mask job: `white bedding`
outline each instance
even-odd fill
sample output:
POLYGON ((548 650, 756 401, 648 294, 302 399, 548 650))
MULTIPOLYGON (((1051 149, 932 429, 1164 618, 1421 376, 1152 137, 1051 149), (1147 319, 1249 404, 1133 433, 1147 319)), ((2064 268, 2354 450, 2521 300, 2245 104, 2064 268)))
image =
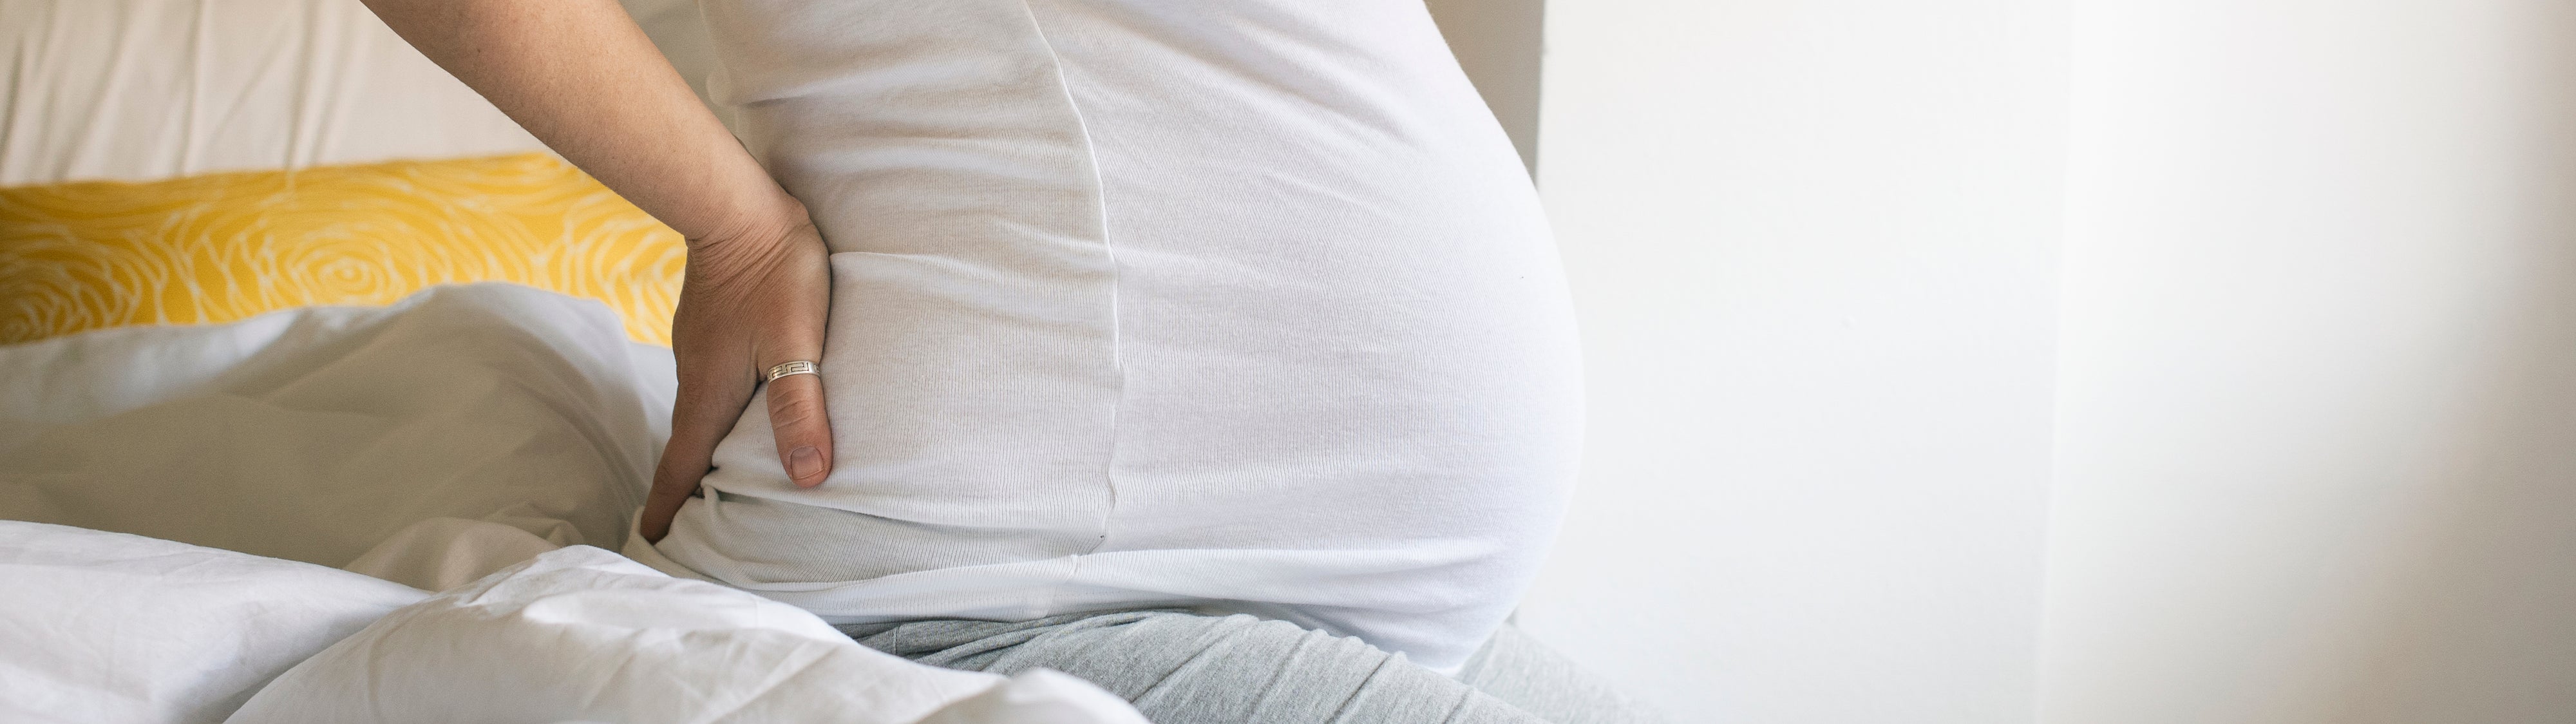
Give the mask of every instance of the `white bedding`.
POLYGON ((629 343, 605 306, 522 287, 493 284, 436 288, 388 308, 306 308, 227 326, 118 328, 0 349, 0 520, 0 588, 0 721, 200 722, 221 720, 279 672, 304 663, 244 721, 546 721, 574 717, 631 722, 811 719, 826 711, 841 721, 1134 722, 1132 710, 1082 683, 1044 676, 1014 680, 934 669, 861 649, 808 613, 735 590, 671 578, 593 547, 619 545, 654 455, 672 382, 667 350, 629 343), (344 565, 431 588, 482 577, 443 596, 326 566, 344 565))
POLYGON ((477 95, 413 50, 355 0, 0 0, 0 124, 0 186, 91 179, 147 180, 195 173, 523 152, 543 146, 477 95))
POLYGON ((328 307, 291 310, 222 326, 120 328, 0 348, 0 517, 123 532, 334 567, 346 565, 409 524, 441 516, 510 525, 558 545, 618 546, 656 460, 674 383, 669 351, 628 341, 613 313, 597 303, 508 284, 439 287, 385 308, 328 307))
POLYGON ((1038 669, 1015 677, 925 667, 862 647, 802 610, 713 584, 672 578, 602 549, 580 546, 561 549, 392 613, 287 671, 234 714, 234 722, 340 724, 411 721, 823 722, 897 724, 922 720, 971 697, 977 701, 957 708, 958 721, 1063 724, 1144 724, 1124 701, 1062 674, 1038 669))
MULTIPOLYGON (((517 572, 514 611, 552 617, 459 616, 458 597, 430 596, 573 543, 617 547, 664 433, 672 384, 669 351, 628 343, 605 307, 526 289, 494 285, 434 290, 389 309, 307 308, 225 326, 110 330, 0 349, 0 722, 218 722, 299 661, 294 688, 271 693, 242 722, 361 711, 375 721, 548 721, 547 711, 620 722, 748 720, 765 712, 799 720, 938 723, 1141 723, 1121 701, 1068 677, 1039 673, 1011 679, 939 670, 864 651, 795 609, 692 582, 679 597, 650 592, 677 582, 632 566, 589 578, 548 574, 622 567, 604 551, 582 547, 517 572), (490 646, 524 642, 529 624, 683 643, 650 652, 539 645, 508 656, 490 646), (777 661, 725 656, 784 628, 803 631, 800 647, 836 664, 778 677, 777 661), (540 680, 569 672, 637 684, 620 695, 571 687, 508 693, 468 684, 540 680), (440 621, 440 640, 487 644, 482 648, 381 643, 419 630, 440 621), (383 634, 364 655, 313 657, 363 629, 383 634), (704 609, 728 598, 767 617, 731 622, 704 609), (355 686, 376 665, 403 667, 403 680, 355 686), (771 677, 781 685, 663 686, 728 680, 771 677), (536 605, 569 596, 583 605, 536 605)), ((398 39, 355 0, 0 0, 0 186, 95 179, 146 180, 209 172, 543 151, 535 139, 398 39)), ((625 0, 639 22, 696 86, 708 62, 705 31, 691 0, 625 0)))
MULTIPOLYGON (((545 147, 483 99, 408 46, 357 0, 0 0, 0 156, 0 186, 105 179, 141 181, 212 172, 545 151, 545 147)), ((692 0, 622 0, 631 14, 695 87, 701 88, 711 62, 705 26, 692 0)))
POLYGON ((129 535, 14 521, 0 521, 0 722, 219 722, 273 677, 394 610, 425 598, 428 593, 346 571, 129 535))
POLYGON ((831 721, 848 723, 1141 724, 1142 719, 1117 698, 1072 678, 1040 669, 1013 677, 931 668, 865 649, 801 610, 709 584, 673 579, 597 548, 561 548, 440 596, 346 571, 129 535, 17 521, 0 523, 0 658, 0 721, 37 723, 534 721, 703 722, 831 721))

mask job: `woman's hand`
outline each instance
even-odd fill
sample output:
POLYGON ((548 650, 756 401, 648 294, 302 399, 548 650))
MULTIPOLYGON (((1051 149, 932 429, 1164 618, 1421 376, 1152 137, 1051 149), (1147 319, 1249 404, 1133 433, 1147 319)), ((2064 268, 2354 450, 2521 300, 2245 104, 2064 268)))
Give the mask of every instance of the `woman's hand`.
MULTIPOLYGON (((788 218, 690 241, 684 284, 673 324, 673 348, 679 372, 671 435, 658 466, 637 530, 647 542, 659 542, 685 501, 698 491, 700 479, 709 471, 714 447, 735 425, 767 370, 785 361, 820 361, 830 297, 830 279, 826 247, 800 205, 788 218)), ((769 382, 767 407, 780 459, 791 480, 801 488, 821 484, 832 467, 832 438, 821 377, 799 374, 769 382)))
MULTIPOLYGON (((715 444, 731 430, 769 366, 792 360, 819 360, 830 287, 825 249, 805 210, 780 187, 698 99, 615 0, 364 0, 392 29, 576 165, 691 240, 688 263, 673 332, 680 379, 671 439, 658 466, 638 532, 655 543, 708 469, 715 444)), ((819 485, 831 468, 832 444, 819 376, 798 374, 775 382, 768 400, 781 458, 797 485, 819 485)))

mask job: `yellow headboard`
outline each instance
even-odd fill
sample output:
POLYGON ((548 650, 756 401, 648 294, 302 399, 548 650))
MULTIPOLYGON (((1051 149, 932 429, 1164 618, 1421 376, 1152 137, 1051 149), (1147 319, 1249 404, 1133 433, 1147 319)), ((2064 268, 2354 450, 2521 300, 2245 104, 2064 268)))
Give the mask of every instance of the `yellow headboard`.
POLYGON ((544 153, 507 156, 216 174, 145 183, 88 182, 0 189, 0 345, 122 325, 221 323, 280 309, 319 304, 383 304, 441 282, 505 281, 603 301, 622 315, 632 339, 668 345, 671 312, 679 292, 686 253, 680 236, 573 167, 544 153))

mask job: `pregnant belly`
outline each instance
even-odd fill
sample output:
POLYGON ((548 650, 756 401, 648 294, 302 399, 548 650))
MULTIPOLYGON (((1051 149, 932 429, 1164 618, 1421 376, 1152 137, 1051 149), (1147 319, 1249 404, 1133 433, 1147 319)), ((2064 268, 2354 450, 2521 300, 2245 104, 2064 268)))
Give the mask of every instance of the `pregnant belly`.
POLYGON ((718 450, 706 500, 691 503, 662 547, 680 567, 845 617, 1030 612, 1061 605, 1199 601, 1374 611, 1435 621, 1457 636, 1496 621, 1533 570, 1573 473, 1581 406, 1572 322, 1553 248, 1525 174, 1417 2, 809 2, 728 0, 704 4, 727 68, 718 97, 737 104, 744 143, 810 208, 833 251, 834 299, 822 372, 835 433, 836 469, 822 487, 795 489, 779 469, 759 400, 718 450))

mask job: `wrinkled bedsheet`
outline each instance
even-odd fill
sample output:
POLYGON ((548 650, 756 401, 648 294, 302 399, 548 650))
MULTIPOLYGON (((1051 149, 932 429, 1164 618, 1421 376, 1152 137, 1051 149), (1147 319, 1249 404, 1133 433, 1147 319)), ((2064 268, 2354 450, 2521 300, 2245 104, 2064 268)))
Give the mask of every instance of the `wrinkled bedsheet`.
POLYGON ((1126 704, 1080 681, 1050 673, 1009 678, 931 668, 860 648, 807 612, 728 588, 672 578, 617 556, 664 434, 673 378, 668 350, 627 342, 615 315, 599 304, 517 286, 491 284, 435 288, 387 308, 301 308, 230 325, 105 330, 0 349, 0 599, 0 721, 49 722, 388 721, 609 721, 1086 722, 1142 724, 1126 704))
POLYGON ((510 284, 435 287, 386 308, 314 307, 275 313, 230 325, 125 327, 0 348, 0 517, 120 532, 341 568, 407 525, 441 516, 513 526, 557 545, 619 546, 652 472, 675 384, 668 350, 629 342, 614 314, 598 304, 510 284))

